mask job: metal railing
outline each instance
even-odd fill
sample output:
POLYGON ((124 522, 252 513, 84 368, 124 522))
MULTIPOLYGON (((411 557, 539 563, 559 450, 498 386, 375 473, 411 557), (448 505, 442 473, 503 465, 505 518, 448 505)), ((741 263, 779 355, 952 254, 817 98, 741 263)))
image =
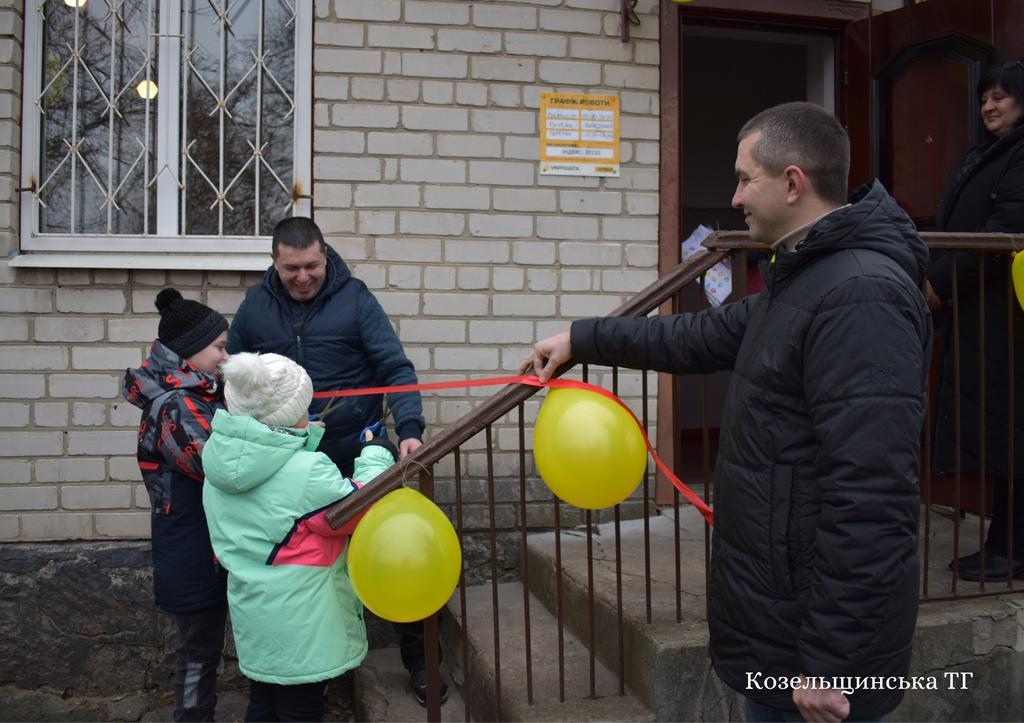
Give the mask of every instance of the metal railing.
MULTIPOLYGON (((466 695, 466 716, 502 718, 502 640, 499 616, 499 583, 492 425, 514 411, 518 435, 519 534, 523 627, 525 639, 525 696, 529 705, 535 704, 531 620, 531 588, 545 583, 531 580, 527 546, 527 478, 525 401, 539 390, 527 385, 509 385, 454 423, 439 431, 402 465, 396 465, 328 511, 328 520, 337 527, 405 483, 412 463, 419 469, 420 491, 433 498, 434 465, 451 454, 454 462, 454 521, 460 541, 464 540, 462 446, 479 433, 485 436, 490 571, 489 575, 493 655, 493 689, 485 710, 470 710, 470 695, 466 695)), ((996 595, 1023 589, 1010 575, 1004 584, 966 583, 945 569, 944 560, 959 558, 962 525, 977 525, 978 544, 984 544, 983 521, 988 513, 984 462, 980 470, 977 508, 961 503, 966 484, 958 453, 950 503, 941 506, 933 488, 931 436, 933 421, 929 410, 922 435, 921 601, 996 595), (937 568, 934 564, 936 548, 949 543, 937 568)), ((594 555, 594 513, 586 510, 582 533, 586 538, 586 624, 582 624, 589 653, 589 696, 595 698, 598 652, 617 678, 617 693, 643 686, 644 671, 627 670, 624 622, 621 515, 618 505, 612 510, 615 591, 613 640, 596 638, 594 555)), ((693 256, 609 314, 613 316, 643 316, 657 309, 681 311, 683 292, 720 261, 732 258, 734 286, 745 293, 747 252, 767 250, 751 242, 746 232, 718 232, 705 240, 706 251, 693 256)), ((557 646, 559 701, 566 701, 565 614, 562 507, 552 495, 554 562, 553 596, 557 630, 556 640, 543 642, 557 646)), ((924 238, 935 253, 957 251, 1005 257, 1007 280, 1011 271, 1008 252, 1024 245, 1024 237, 981 234, 925 234, 924 238)), ((647 471, 642 482, 642 527, 644 579, 643 605, 645 622, 672 622, 664 606, 652 609, 652 508, 651 474, 647 471)), ((701 381, 699 465, 690 464, 687 482, 702 481, 704 498, 710 499, 709 483, 714 462, 709 419, 709 385, 706 378, 701 381)), ((694 604, 684 605, 682 524, 687 508, 680 509, 680 495, 672 490, 674 601, 674 622, 683 622, 685 612, 694 615, 694 604)), ((440 709, 436 694, 440 680, 436 656, 438 628, 435 616, 425 622, 428 675, 428 720, 440 720, 440 709)), ((1011 282, 1007 284, 1009 449, 1013 450, 1013 317, 1019 315, 1011 282)), ((672 419, 659 418, 658 423, 673 425, 673 457, 677 471, 683 466, 675 400, 672 419)), ((957 449, 962 438, 959 422, 959 335, 955 333, 951 345, 957 368, 957 449)), ((465 575, 457 588, 461 622, 466 627, 469 613, 465 575)), ((649 428, 647 375, 641 375, 641 421, 646 432, 649 428)), ((707 562, 710 555, 710 534, 702 519, 704 566, 700 573, 706 588, 707 562)), ((955 284, 950 313, 957 322, 962 301, 955 284)), ((469 667, 471 658, 464 626, 461 651, 463 664, 469 667)), ((979 303, 979 322, 984 350, 985 303, 979 303)), ((978 293, 985 299, 985 264, 981 264, 978 293)), ((619 371, 611 369, 611 390, 618 393, 619 371)), ((1013 484, 1007 485, 1007 509, 1013 510, 1013 484)), ((985 364, 979 364, 981 389, 994 380, 985 380, 985 364)), ((677 398, 677 380, 673 378, 670 395, 677 398)), ((979 420, 979 438, 984 439, 986 426, 979 420)), ((1007 478, 1013 480, 1012 454, 1007 478)), ((560 375, 574 366, 568 363, 558 371, 560 375)), ((585 382, 591 370, 582 367, 585 382)), ((480 695, 476 695, 472 705, 479 706, 480 695)), ((703 603, 696 614, 703 616, 703 603)))

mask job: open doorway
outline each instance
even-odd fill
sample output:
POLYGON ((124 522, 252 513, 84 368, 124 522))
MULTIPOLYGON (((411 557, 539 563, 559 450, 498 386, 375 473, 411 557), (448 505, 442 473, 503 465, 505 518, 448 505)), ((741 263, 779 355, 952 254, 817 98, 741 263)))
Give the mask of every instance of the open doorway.
POLYGON ((683 24, 681 43, 681 72, 682 188, 681 229, 685 235, 700 222, 714 229, 744 229, 742 214, 729 206, 736 180, 733 172, 737 134, 744 122, 763 109, 788 101, 811 101, 834 112, 836 101, 835 38, 832 34, 788 33, 683 24))
MULTIPOLYGON (((730 206, 736 183, 734 168, 737 134, 746 121, 761 110, 783 102, 809 100, 835 112, 837 100, 836 81, 837 34, 829 32, 784 32, 683 23, 680 41, 680 169, 679 246, 701 223, 712 230, 746 230, 742 213, 730 206)), ((679 377, 677 418, 682 447, 676 465, 688 485, 704 482, 703 447, 703 422, 709 427, 710 463, 717 457, 717 436, 729 375, 728 371, 705 377, 679 377)), ((762 280, 756 266, 765 255, 749 254, 745 289, 734 289, 730 300, 758 290, 762 280)), ((689 312, 702 308, 702 290, 695 284, 683 294, 682 309, 689 312)), ((671 491, 659 489, 659 503, 671 500, 671 491)))

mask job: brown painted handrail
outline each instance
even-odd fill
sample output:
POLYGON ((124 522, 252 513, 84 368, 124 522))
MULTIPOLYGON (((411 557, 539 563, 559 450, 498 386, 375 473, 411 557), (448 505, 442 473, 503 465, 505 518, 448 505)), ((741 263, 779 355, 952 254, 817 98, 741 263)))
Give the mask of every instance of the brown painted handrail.
MULTIPOLYGON (((985 233, 963 233, 923 232, 919 234, 931 250, 994 251, 992 252, 1024 250, 1024 235, 985 233)), ((710 235, 702 244, 709 249, 726 251, 749 250, 767 250, 768 246, 750 241, 748 231, 720 231, 710 235)))
MULTIPOLYGON (((538 388, 520 384, 513 384, 507 386, 458 420, 441 430, 438 434, 399 464, 394 465, 377 477, 372 482, 327 510, 327 521, 335 528, 367 509, 387 494, 402 486, 405 480, 415 478, 421 468, 429 468, 486 427, 537 392, 538 388)), ((670 273, 660 278, 607 315, 611 316, 638 316, 647 314, 729 255, 727 250, 712 250, 697 254, 678 266, 670 273)), ((559 375, 572 368, 572 362, 557 370, 559 375)))

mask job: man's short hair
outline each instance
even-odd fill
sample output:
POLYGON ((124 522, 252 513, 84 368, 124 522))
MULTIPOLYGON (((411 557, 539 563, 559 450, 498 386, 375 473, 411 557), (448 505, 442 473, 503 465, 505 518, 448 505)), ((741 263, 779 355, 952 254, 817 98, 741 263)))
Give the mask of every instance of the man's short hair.
POLYGON ((318 241, 321 251, 326 251, 326 245, 321 230, 310 218, 296 216, 283 219, 275 226, 272 243, 272 256, 277 257, 279 245, 283 245, 300 250, 305 249, 318 241))
POLYGON ((834 115, 820 106, 806 102, 792 102, 775 106, 758 113, 743 126, 738 135, 737 142, 754 133, 760 132, 761 136, 752 148, 752 158, 774 176, 781 175, 788 165, 798 166, 809 179, 817 195, 824 200, 841 205, 847 203, 848 193, 847 187, 850 163, 850 147, 848 134, 834 115))

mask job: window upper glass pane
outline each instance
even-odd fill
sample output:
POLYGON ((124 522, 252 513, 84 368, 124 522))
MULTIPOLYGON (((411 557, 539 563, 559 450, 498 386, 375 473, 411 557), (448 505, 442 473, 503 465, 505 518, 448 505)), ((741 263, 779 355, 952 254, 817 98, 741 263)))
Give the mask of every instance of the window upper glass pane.
POLYGON ((62 0, 46 0, 38 10, 44 15, 41 93, 36 102, 40 120, 39 228, 42 233, 75 234, 140 234, 153 226, 155 208, 153 188, 146 183, 153 173, 150 149, 154 148, 156 129, 156 107, 150 86, 137 87, 154 76, 155 49, 150 42, 150 29, 156 25, 156 4, 147 0, 126 0, 113 11, 103 2, 90 2, 79 8, 70 7, 62 0))
POLYGON ((188 0, 184 20, 186 44, 186 72, 182 85, 183 133, 186 156, 184 170, 185 223, 189 234, 214 235, 270 235, 275 223, 289 213, 293 181, 295 24, 294 7, 280 0, 235 0, 224 14, 223 5, 205 0, 188 0))

